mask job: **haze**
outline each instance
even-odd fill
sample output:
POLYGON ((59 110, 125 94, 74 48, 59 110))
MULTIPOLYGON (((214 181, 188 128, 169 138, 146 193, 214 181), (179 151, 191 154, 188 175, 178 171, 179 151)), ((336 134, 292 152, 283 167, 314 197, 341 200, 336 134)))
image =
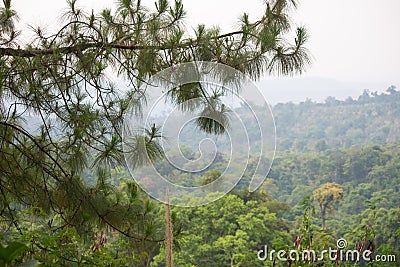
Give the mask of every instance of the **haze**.
MULTIPOLYGON (((307 45, 313 57, 313 65, 301 76, 294 79, 266 76, 260 84, 262 90, 273 98, 272 102, 287 101, 296 101, 308 98, 314 99, 319 101, 330 94, 342 98, 349 96, 357 96, 365 89, 372 91, 383 91, 392 84, 399 87, 400 83, 400 32, 397 27, 400 23, 400 17, 397 13, 400 8, 400 0, 384 0, 380 1, 364 0, 304 0, 299 2, 299 8, 292 11, 294 25, 301 25, 307 28, 311 37, 307 45)), ((263 12, 263 2, 259 0, 233 1, 225 0, 205 0, 201 1, 183 0, 187 13, 186 21, 189 28, 203 22, 206 26, 219 25, 225 32, 234 29, 238 22, 238 18, 245 12, 249 13, 251 18, 258 18, 263 12)), ((57 0, 26 1, 14 0, 12 4, 19 15, 23 28, 27 29, 26 24, 46 26, 50 29, 56 25, 60 15, 66 7, 65 1, 57 0)), ((99 0, 78 0, 78 5, 97 11, 105 7, 114 7, 115 1, 99 0)), ((148 6, 153 7, 154 0, 141 1, 148 6)))

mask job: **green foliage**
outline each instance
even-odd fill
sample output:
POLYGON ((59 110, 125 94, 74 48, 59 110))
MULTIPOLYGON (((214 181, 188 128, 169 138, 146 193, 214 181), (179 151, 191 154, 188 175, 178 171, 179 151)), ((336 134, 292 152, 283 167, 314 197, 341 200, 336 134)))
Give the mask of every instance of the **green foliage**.
MULTIPOLYGON (((206 206, 202 206, 195 208, 176 208, 177 216, 182 218, 184 224, 182 233, 183 237, 179 252, 175 253, 174 260, 178 266, 223 266, 227 265, 236 266, 263 266, 263 263, 257 259, 256 254, 259 249, 266 244, 272 247, 280 248, 291 241, 288 231, 288 225, 274 214, 269 212, 264 201, 259 201, 249 200, 246 202, 236 195, 230 194, 206 206)), ((163 266, 163 253, 156 257, 152 266, 163 266)))
MULTIPOLYGON (((121 133, 124 115, 132 110, 139 117, 148 96, 141 86, 148 77, 167 67, 195 60, 203 60, 226 64, 256 79, 269 72, 286 75, 301 73, 311 61, 304 46, 309 36, 304 28, 297 29, 294 44, 290 45, 286 37, 291 25, 288 10, 296 5, 295 1, 265 1, 265 13, 258 20, 250 21, 247 14, 242 15, 238 31, 221 33, 218 27, 208 28, 199 24, 192 36, 184 23, 185 11, 181 1, 156 0, 154 12, 135 0, 118 0, 115 9, 106 9, 97 14, 80 9, 75 0, 70 0, 58 31, 48 34, 40 28, 35 29, 35 39, 25 44, 18 40, 17 17, 10 0, 4 0, 0 12, 0 227, 4 246, 0 246, 0 257, 2 265, 48 266, 165 266, 165 207, 152 200, 131 181, 125 167, 121 133), (105 74, 115 73, 117 84, 105 74)), ((250 159, 243 180, 232 193, 209 205, 185 209, 173 208, 171 215, 173 229, 174 261, 177 266, 266 266, 276 264, 257 260, 257 251, 265 245, 275 249, 292 250, 294 240, 299 237, 298 247, 320 249, 335 245, 336 238, 343 236, 353 245, 374 242, 377 252, 399 254, 400 243, 399 157, 399 92, 392 86, 385 93, 379 94, 366 91, 356 100, 339 101, 329 97, 324 104, 311 102, 279 104, 274 107, 278 137, 278 152, 271 172, 261 191, 248 193, 247 186, 256 164, 250 159), (311 196, 314 192, 315 199, 325 211, 326 227, 319 227, 311 196), (336 215, 328 213, 335 208, 336 215)), ((224 139, 223 133, 238 122, 226 121, 226 113, 231 111, 220 102, 224 92, 218 90, 208 94, 199 82, 175 87, 167 93, 171 104, 185 111, 196 111, 201 115, 196 124, 206 133, 219 134, 224 139)), ((157 125, 143 125, 143 134, 133 134, 126 144, 134 166, 144 165, 163 156, 159 141, 162 136, 157 125)), ((219 176, 228 161, 221 152, 212 164, 196 176, 174 169, 165 160, 157 163, 161 173, 178 184, 188 186, 207 184, 219 176)), ((255 144, 260 141, 253 132, 250 117, 240 109, 235 110, 249 127, 248 138, 255 144)), ((187 158, 196 159, 199 153, 186 146, 183 153, 187 158)), ((236 151, 247 161, 246 147, 240 147, 236 151)), ((203 201, 187 195, 188 204, 203 201)), ((325 260, 324 267, 336 264, 325 260)), ((201 160, 187 164, 201 164, 201 160)), ((295 262, 299 267, 305 262, 295 262)))
POLYGON ((21 243, 17 242, 9 242, 4 248, 4 246, 0 244, 0 266, 6 266, 20 256, 20 254, 27 250, 28 248, 27 246, 21 243))
MULTIPOLYGON (((132 133, 133 137, 122 145, 123 118, 131 111, 139 117, 148 94, 141 86, 145 80, 160 70, 185 62, 205 60, 225 64, 239 70, 255 79, 267 72, 275 72, 284 74, 301 73, 310 62, 303 44, 306 39, 305 29, 299 29, 294 44, 290 45, 286 37, 290 27, 288 11, 292 1, 279 1, 266 4, 266 13, 256 21, 242 20, 237 31, 222 33, 216 28, 207 28, 200 25, 192 36, 183 20, 186 14, 182 1, 156 0, 154 12, 137 0, 118 0, 114 9, 105 9, 96 14, 81 9, 77 0, 67 0, 67 10, 61 15, 63 19, 55 32, 48 33, 39 27, 32 27, 35 37, 26 43, 20 41, 16 14, 10 0, 4 0, 0 8, 0 204, 1 230, 7 241, 20 240, 29 243, 29 254, 33 255, 45 266, 63 265, 74 266, 101 266, 108 262, 117 265, 126 264, 148 266, 164 241, 164 222, 160 213, 163 209, 138 190, 135 184, 125 182, 129 176, 125 169, 124 152, 130 152, 128 160, 136 167, 147 164, 164 156, 159 141, 162 135, 156 125, 143 125, 143 134, 132 133), (101 249, 88 253, 88 244, 102 243, 101 249), (96 240, 102 233, 111 239, 107 242, 96 240), (118 251, 115 244, 121 244, 124 251, 118 251)), ((199 86, 188 85, 172 89, 170 96, 171 105, 183 108, 186 101, 195 97, 201 99, 196 107, 201 116, 197 122, 200 129, 210 133, 222 134, 229 126, 225 114, 229 110, 219 101, 225 92, 208 93, 199 86)))
POLYGON ((318 202, 320 208, 322 223, 322 227, 325 228, 325 224, 326 216, 329 213, 333 213, 334 209, 333 205, 334 203, 338 203, 343 197, 343 188, 339 184, 332 182, 334 183, 327 183, 323 185, 317 189, 313 191, 313 199, 318 202))
POLYGON ((350 98, 344 101, 337 100, 333 97, 328 97, 324 103, 316 103, 309 100, 297 104, 289 103, 279 103, 272 108, 277 129, 277 144, 278 150, 283 150, 303 152, 311 152, 315 148, 320 151, 331 149, 349 148, 353 146, 381 144, 399 139, 400 135, 399 122, 399 116, 400 112, 398 103, 400 99, 400 92, 392 86, 389 93, 374 94, 368 93, 364 93, 365 100, 361 95, 357 101, 350 98))

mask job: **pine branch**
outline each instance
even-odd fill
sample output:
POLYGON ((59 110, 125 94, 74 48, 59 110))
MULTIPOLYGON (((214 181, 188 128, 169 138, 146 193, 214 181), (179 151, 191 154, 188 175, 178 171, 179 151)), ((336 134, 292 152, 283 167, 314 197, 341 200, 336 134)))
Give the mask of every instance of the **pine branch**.
MULTIPOLYGON (((71 177, 69 174, 51 154, 40 144, 38 142, 34 137, 25 130, 20 128, 17 126, 4 121, 0 121, 0 124, 13 129, 22 134, 32 141, 35 145, 38 148, 49 157, 50 160, 58 167, 65 177, 71 177)), ((51 175, 57 180, 58 180, 57 176, 55 175, 51 175)))
POLYGON ((91 42, 86 43, 75 45, 56 48, 42 49, 24 49, 4 48, 0 48, 0 57, 6 56, 23 57, 34 57, 40 55, 66 54, 77 52, 81 52, 91 48, 109 48, 125 50, 164 50, 180 48, 186 48, 193 44, 190 42, 178 46, 176 45, 127 45, 116 43, 91 42))

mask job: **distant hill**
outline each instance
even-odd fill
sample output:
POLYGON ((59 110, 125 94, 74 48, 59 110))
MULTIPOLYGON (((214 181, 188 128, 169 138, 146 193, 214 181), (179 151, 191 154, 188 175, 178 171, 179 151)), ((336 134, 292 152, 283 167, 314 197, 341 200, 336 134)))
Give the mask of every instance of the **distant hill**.
POLYGON ((366 90, 356 99, 349 98, 343 101, 338 100, 333 97, 328 97, 324 103, 317 103, 310 100, 305 101, 298 104, 288 103, 274 105, 273 110, 277 131, 278 150, 285 150, 304 151, 334 149, 346 147, 350 147, 354 145, 362 145, 391 142, 400 138, 400 92, 391 86, 385 93, 372 93, 366 90))
MULTIPOLYGON (((329 149, 347 148, 353 146, 360 146, 372 144, 382 144, 400 139, 400 92, 392 85, 386 91, 381 93, 365 91, 359 96, 354 99, 350 97, 344 100, 339 100, 334 97, 327 97, 324 102, 316 102, 310 99, 299 103, 279 103, 271 107, 275 121, 277 137, 277 150, 290 150, 296 152, 321 151, 329 149)), ((194 126, 189 125, 180 134, 179 139, 181 143, 190 147, 194 150, 198 149, 199 140, 209 137, 194 126)), ((248 137, 253 144, 257 144, 257 127, 251 118, 253 114, 247 114, 248 110, 244 108, 237 108, 235 111, 246 125, 248 137)), ((21 123, 30 133, 39 134, 41 121, 38 116, 25 117, 21 123)), ((218 139, 220 147, 230 149, 228 136, 210 137, 218 139)), ((168 127, 182 127, 177 120, 169 120, 169 123, 175 124, 168 127)), ((234 129, 239 121, 234 121, 232 125, 234 129)), ((161 123, 165 119, 160 117, 161 123)))

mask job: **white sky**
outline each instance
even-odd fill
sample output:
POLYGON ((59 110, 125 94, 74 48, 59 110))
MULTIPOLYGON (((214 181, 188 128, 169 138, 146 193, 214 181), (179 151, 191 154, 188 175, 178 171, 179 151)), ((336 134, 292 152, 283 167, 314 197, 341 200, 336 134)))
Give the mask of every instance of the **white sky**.
MULTIPOLYGON (((292 11, 294 25, 303 25, 307 28, 311 37, 307 45, 313 57, 313 64, 303 76, 307 77, 322 77, 347 82, 381 83, 389 85, 393 84, 399 87, 400 83, 400 20, 400 0, 307 0, 299 0, 299 10, 292 11)), ((262 0, 204 0, 200 1, 190 0, 184 0, 183 4, 187 12, 187 21, 189 26, 204 23, 209 26, 214 25, 219 25, 225 30, 232 30, 237 23, 239 16, 244 12, 248 12, 253 19, 263 12, 262 0)), ((19 15, 22 23, 33 25, 55 25, 66 4, 64 0, 13 0, 12 4, 19 15)), ((78 0, 78 5, 97 10, 104 7, 114 7, 114 1, 106 0, 78 0)), ((142 2, 152 7, 154 0, 143 0, 142 2)))

